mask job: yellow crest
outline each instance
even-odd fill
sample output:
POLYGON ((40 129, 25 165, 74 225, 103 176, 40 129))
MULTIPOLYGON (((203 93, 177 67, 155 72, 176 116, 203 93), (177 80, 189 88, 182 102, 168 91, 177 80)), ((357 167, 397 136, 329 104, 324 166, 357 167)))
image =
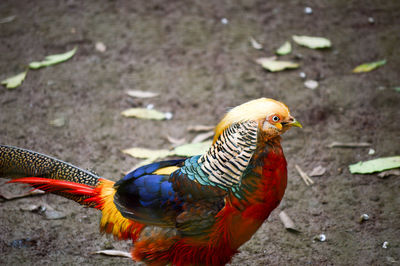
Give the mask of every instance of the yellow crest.
POLYGON ((213 142, 215 142, 223 131, 231 125, 235 123, 252 120, 256 121, 264 119, 268 116, 272 114, 278 114, 282 116, 280 117, 285 117, 289 115, 289 111, 288 107, 284 104, 278 101, 268 98, 261 98, 259 99, 253 100, 240 105, 236 107, 229 111, 216 127, 215 134, 213 142))

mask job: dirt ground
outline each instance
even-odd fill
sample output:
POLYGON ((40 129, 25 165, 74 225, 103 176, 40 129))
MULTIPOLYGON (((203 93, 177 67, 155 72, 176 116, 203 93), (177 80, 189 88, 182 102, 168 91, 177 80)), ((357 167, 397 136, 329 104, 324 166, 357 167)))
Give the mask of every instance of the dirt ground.
MULTIPOLYGON (((190 139, 195 135, 186 131, 188 125, 204 124, 215 125, 229 108, 254 98, 271 97, 285 102, 305 128, 292 130, 285 135, 282 143, 288 161, 289 181, 284 200, 260 229, 232 260, 232 265, 397 265, 400 261, 400 180, 398 175, 382 179, 375 175, 351 175, 347 165, 363 160, 400 154, 400 93, 394 89, 400 86, 400 1, 322 1, 318 0, 302 1, 161 1, 101 1, 1 0, 0 5, 0 19, 15 15, 13 21, 0 23, 0 80, 23 71, 29 62, 40 60, 46 55, 65 52, 77 46, 77 54, 69 61, 58 65, 29 72, 23 85, 11 91, 0 87, 0 143, 18 146, 48 154, 86 169, 90 169, 107 178, 117 180, 138 161, 122 153, 121 149, 137 146, 157 149, 172 147, 165 136, 190 139), (334 45, 328 50, 313 50, 293 44, 293 53, 282 58, 299 62, 302 68, 276 73, 267 72, 253 62, 255 58, 268 56, 293 35, 323 36, 330 39, 334 45), (123 118, 120 114, 124 109, 135 106, 142 107, 153 103, 156 109, 173 113, 173 119, 168 121, 148 121, 123 118), (296 173, 295 164, 299 165, 307 172, 320 165, 328 170, 323 176, 313 178, 315 185, 308 187, 296 173), (387 65, 369 73, 352 75, 351 70, 360 63, 387 59, 387 65), (369 148, 347 149, 325 147, 334 141, 371 143, 376 154, 368 155, 369 148), (296 234, 285 231, 277 215, 283 209, 295 222, 302 233, 296 234), (129 89, 154 91, 162 95, 156 98, 139 100, 130 98, 124 92, 129 89), (301 72, 320 83, 314 91, 305 87, 301 72), (263 50, 256 50, 248 43, 251 36, 264 45, 263 50), (66 121, 62 127, 51 126, 48 122, 60 118, 66 121), (95 50, 96 42, 104 42, 106 49, 105 53, 95 50), (314 237, 322 233, 326 235, 326 242, 313 241, 314 237), (359 217, 366 212, 371 219, 360 225, 359 217), (304 7, 312 7, 312 14, 305 14, 304 7), (387 249, 381 248, 384 241, 390 242, 387 249)), ((95 251, 112 248, 128 251, 131 243, 115 241, 111 237, 98 234, 99 213, 52 194, 0 202, 0 265, 134 265, 129 259, 94 255, 95 251), (20 209, 31 204, 40 205, 46 204, 66 215, 64 220, 48 220, 38 214, 20 209)), ((4 184, 5 180, 1 180, 0 191, 26 189, 4 184)))

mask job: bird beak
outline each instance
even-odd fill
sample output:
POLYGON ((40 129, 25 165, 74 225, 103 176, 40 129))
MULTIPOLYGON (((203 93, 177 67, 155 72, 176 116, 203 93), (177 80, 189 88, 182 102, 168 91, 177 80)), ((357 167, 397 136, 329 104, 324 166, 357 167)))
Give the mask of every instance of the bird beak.
POLYGON ((302 127, 301 123, 296 120, 295 120, 289 124, 292 126, 302 128, 302 127))
POLYGON ((297 121, 294 117, 290 116, 289 119, 288 123, 286 123, 290 126, 292 126, 302 128, 302 127, 301 123, 297 121))

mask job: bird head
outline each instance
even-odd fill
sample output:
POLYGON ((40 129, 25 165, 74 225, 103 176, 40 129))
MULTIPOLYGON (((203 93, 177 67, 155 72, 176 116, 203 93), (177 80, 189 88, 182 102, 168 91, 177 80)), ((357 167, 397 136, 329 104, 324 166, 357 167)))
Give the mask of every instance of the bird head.
POLYGON ((258 127, 264 134, 265 138, 271 139, 282 134, 292 127, 302 127, 302 125, 292 116, 290 114, 289 108, 281 102, 267 98, 262 98, 250 101, 236 107, 229 111, 217 126, 215 131, 214 142, 218 139, 219 135, 227 128, 233 124, 248 121, 254 121, 258 123, 258 127))

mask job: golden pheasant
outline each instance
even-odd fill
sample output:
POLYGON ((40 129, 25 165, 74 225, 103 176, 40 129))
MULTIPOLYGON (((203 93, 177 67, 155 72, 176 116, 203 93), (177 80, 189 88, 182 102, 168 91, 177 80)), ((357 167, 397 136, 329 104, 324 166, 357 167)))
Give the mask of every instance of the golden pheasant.
POLYGON ((0 177, 15 178, 9 182, 25 183, 37 188, 69 198, 81 204, 99 209, 102 213, 100 226, 101 231, 112 234, 120 239, 133 239, 132 256, 134 260, 144 262, 149 265, 223 265, 229 262, 240 246, 249 240, 280 202, 284 194, 287 182, 286 161, 280 143, 280 135, 293 126, 302 127, 290 114, 288 107, 282 103, 273 99, 261 98, 243 104, 229 111, 216 127, 213 143, 205 154, 183 159, 158 162, 138 168, 115 183, 67 163, 39 153, 11 146, 0 146, 0 177))

